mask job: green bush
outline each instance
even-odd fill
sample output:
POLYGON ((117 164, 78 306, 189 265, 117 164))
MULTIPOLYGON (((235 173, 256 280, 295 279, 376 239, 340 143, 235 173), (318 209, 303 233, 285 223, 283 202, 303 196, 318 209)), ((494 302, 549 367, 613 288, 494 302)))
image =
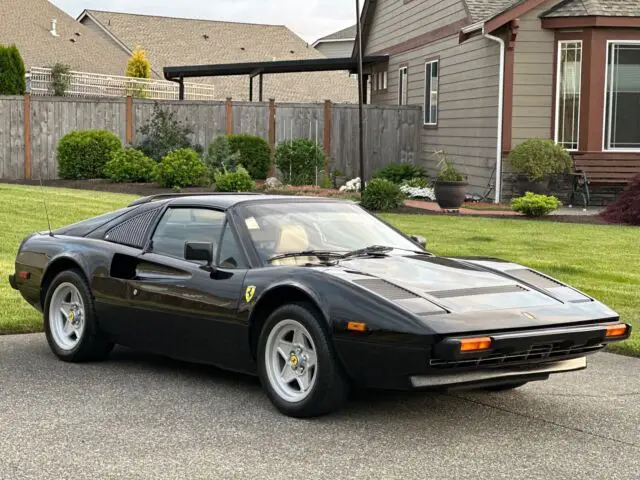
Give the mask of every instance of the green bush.
POLYGON ((403 205, 404 195, 401 191, 399 186, 386 179, 377 178, 372 180, 367 184, 363 193, 361 205, 365 208, 374 211, 379 211, 395 209, 403 205))
POLYGON ((122 150, 122 146, 119 138, 111 132, 103 130, 86 130, 72 132, 64 136, 58 143, 57 150, 58 168, 59 176, 63 179, 85 179, 104 178, 104 167, 114 154, 122 150))
POLYGON ((120 150, 113 153, 111 160, 105 165, 104 169, 105 177, 116 183, 133 182, 148 182, 152 179, 154 170, 156 163, 151 159, 138 150, 130 147, 124 150, 120 150))
POLYGON ((237 151, 232 151, 229 139, 224 135, 220 135, 212 140, 208 147, 204 160, 212 177, 219 170, 223 170, 229 172, 234 172, 241 161, 241 154, 237 151))
POLYGON ((424 179, 428 178, 428 175, 423 167, 408 163, 392 163, 374 172, 374 178, 380 178, 388 180, 394 184, 401 185, 405 182, 413 179, 420 178, 424 179))
POLYGON ((0 44, 0 95, 23 95, 26 91, 25 68, 23 60, 16 46, 13 45, 6 47, 0 44))
POLYGON ((235 171, 231 172, 221 170, 215 173, 214 177, 216 190, 220 192, 251 192, 255 187, 255 183, 251 178, 247 170, 243 166, 238 166, 235 171))
POLYGON ((402 185, 407 186, 413 188, 430 188, 431 186, 428 180, 424 178, 414 178, 403 182, 402 185))
POLYGON ((240 162, 246 169, 252 178, 258 180, 262 180, 266 179, 270 168, 271 158, 271 151, 269 145, 263 138, 246 134, 241 134, 237 135, 228 135, 227 137, 232 152, 240 152, 240 162))
POLYGON ((157 161, 161 161, 170 153, 180 149, 189 148, 194 150, 198 153, 202 153, 202 147, 199 145, 193 145, 188 137, 194 133, 193 128, 189 125, 184 125, 176 119, 174 113, 163 109, 156 103, 154 105, 152 117, 139 129, 139 133, 144 136, 143 140, 136 144, 136 148, 149 157, 157 161))
POLYGON ((319 172, 322 167, 324 157, 322 149, 313 141, 305 139, 299 139, 291 141, 283 142, 278 145, 275 155, 276 159, 276 164, 282 174, 284 184, 299 185, 312 185, 316 183, 316 174, 320 178, 319 172))
POLYGON ((156 166, 154 171, 153 180, 161 186, 166 188, 185 187, 203 184, 207 179, 207 169, 204 163, 200 158, 197 152, 192 149, 184 148, 170 153, 156 166))
POLYGON ((514 148, 510 153, 508 159, 510 165, 514 172, 526 175, 532 181, 538 181, 543 180, 546 176, 551 175, 559 174, 571 171, 572 167, 572 160, 570 154, 560 145, 551 140, 537 139, 529 139, 514 148))
POLYGON ((534 217, 544 216, 559 208, 562 204, 556 197, 536 194, 528 191, 524 196, 512 200, 511 205, 513 210, 522 213, 527 216, 534 217))

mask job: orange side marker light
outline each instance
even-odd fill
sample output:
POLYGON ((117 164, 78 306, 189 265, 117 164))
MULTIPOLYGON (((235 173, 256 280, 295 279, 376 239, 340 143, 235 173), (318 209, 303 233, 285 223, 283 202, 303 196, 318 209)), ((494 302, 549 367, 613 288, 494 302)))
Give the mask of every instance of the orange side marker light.
POLYGON ((619 324, 615 325, 612 325, 607 327, 606 336, 608 338, 617 337, 625 335, 627 332, 627 325, 623 324, 619 324))
POLYGON ((365 323, 355 322, 348 322, 347 326, 347 330, 352 331, 362 332, 366 332, 367 328, 366 324, 365 323))
POLYGON ((492 341, 490 337, 480 337, 476 338, 468 338, 460 340, 460 352, 469 352, 486 350, 490 348, 492 341))

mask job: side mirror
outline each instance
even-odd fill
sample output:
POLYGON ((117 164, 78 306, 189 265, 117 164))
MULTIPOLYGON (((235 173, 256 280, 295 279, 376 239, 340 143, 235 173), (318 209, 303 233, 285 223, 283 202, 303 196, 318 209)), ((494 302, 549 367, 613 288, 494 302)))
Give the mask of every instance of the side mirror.
POLYGON ((428 248, 427 247, 427 239, 421 236, 417 235, 413 235, 409 237, 412 241, 419 245, 424 249, 428 248))
POLYGON ((214 260, 213 255, 213 243, 197 242, 185 242, 184 257, 188 261, 201 261, 206 262, 207 267, 211 266, 214 260))

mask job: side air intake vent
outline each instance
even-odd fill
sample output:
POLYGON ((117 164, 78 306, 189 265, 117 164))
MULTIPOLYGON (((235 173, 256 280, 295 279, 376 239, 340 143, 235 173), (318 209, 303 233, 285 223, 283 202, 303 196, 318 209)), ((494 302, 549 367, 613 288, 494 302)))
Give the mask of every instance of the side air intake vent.
POLYGON ((377 279, 364 279, 354 281, 354 283, 363 287, 389 300, 394 301, 411 299, 415 298, 419 298, 419 296, 407 290, 403 289, 383 280, 377 279))
POLYGON ((137 248, 143 248, 144 242, 147 231, 160 211, 158 208, 133 217, 114 227, 107 232, 104 239, 107 241, 137 248))

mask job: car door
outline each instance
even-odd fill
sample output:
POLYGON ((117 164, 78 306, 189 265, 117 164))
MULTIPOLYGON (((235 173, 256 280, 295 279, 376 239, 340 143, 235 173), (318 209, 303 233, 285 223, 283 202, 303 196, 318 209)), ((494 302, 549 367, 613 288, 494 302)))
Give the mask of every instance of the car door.
POLYGON ((248 265, 235 233, 224 212, 200 207, 195 208, 168 208, 158 223, 151 237, 148 249, 139 257, 134 278, 129 283, 131 306, 132 343, 148 350, 186 360, 204 362, 244 370, 246 365, 235 365, 245 359, 250 363, 246 323, 238 318, 238 309, 242 288, 248 265), (184 247, 187 242, 212 242, 214 251, 214 266, 207 266, 205 262, 187 261, 184 256, 184 247))

